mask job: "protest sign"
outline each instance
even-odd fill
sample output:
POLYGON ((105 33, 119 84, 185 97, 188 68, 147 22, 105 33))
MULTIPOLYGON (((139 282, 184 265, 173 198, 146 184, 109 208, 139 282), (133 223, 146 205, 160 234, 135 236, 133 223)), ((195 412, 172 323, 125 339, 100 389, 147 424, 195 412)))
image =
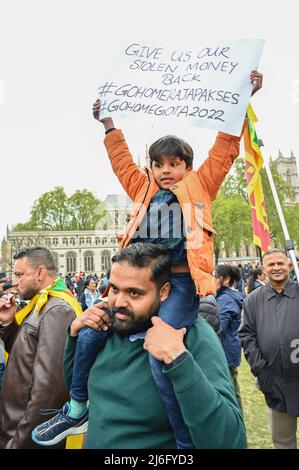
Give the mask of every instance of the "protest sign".
POLYGON ((188 120, 192 124, 228 132, 234 135, 240 135, 243 121, 251 94, 252 87, 249 77, 251 70, 257 69, 264 43, 262 39, 241 39, 237 40, 226 40, 190 47, 164 47, 139 41, 128 42, 121 47, 116 61, 118 66, 111 67, 100 82, 98 92, 102 105, 101 117, 109 116, 136 117, 147 116, 188 120))

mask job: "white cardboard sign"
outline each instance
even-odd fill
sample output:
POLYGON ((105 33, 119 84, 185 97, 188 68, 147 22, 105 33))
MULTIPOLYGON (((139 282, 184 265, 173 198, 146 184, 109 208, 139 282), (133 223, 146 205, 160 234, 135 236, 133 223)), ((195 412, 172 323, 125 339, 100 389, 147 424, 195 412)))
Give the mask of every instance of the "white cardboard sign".
POLYGON ((160 44, 155 45, 140 41, 126 42, 120 49, 115 61, 116 65, 106 71, 99 85, 98 94, 102 104, 101 117, 109 116, 134 117, 149 116, 153 118, 184 120, 194 125, 218 130, 239 136, 251 94, 252 87, 249 77, 251 70, 257 69, 264 44, 264 39, 235 39, 195 45, 191 47, 164 47, 160 44))

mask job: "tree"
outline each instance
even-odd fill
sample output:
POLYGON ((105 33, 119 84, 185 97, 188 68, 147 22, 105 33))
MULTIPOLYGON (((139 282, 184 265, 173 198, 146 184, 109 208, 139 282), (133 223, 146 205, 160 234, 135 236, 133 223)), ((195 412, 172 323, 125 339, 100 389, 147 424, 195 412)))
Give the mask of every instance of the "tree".
MULTIPOLYGON (((261 174, 262 184, 264 196, 266 213, 267 213, 271 239, 275 245, 284 246, 284 237, 281 226, 272 192, 265 169, 262 169, 261 174)), ((249 208, 245 162, 243 158, 239 157, 235 162, 233 169, 227 176, 222 186, 221 191, 227 197, 238 196, 247 202, 249 208)), ((278 172, 276 163, 272 160, 271 165, 271 171, 278 195, 286 219, 288 219, 287 224, 291 227, 288 229, 292 232, 292 236, 296 241, 299 237, 299 226, 291 222, 298 219, 295 214, 295 210, 289 209, 295 206, 285 206, 285 200, 291 200, 292 196, 292 189, 290 185, 278 172), (294 219, 287 216, 288 212, 292 212, 294 219)), ((231 241, 228 246, 232 246, 231 241)), ((225 218, 225 213, 223 215, 225 218)))
POLYGON ((102 202, 100 200, 96 199, 92 192, 85 189, 82 190, 77 190, 69 199, 69 207, 72 215, 71 228, 73 230, 94 230, 98 221, 105 216, 106 212, 102 202))
POLYGON ((235 162, 233 168, 226 177, 223 184, 221 189, 226 196, 232 196, 237 195, 241 197, 245 201, 248 203, 248 192, 245 163, 244 158, 238 157, 235 162))
POLYGON ((285 207, 284 213, 290 237, 296 244, 297 249, 299 249, 299 203, 296 203, 296 204, 285 207))
POLYGON ((250 243, 252 239, 252 228, 249 204, 238 194, 227 196, 223 187, 213 205, 213 224, 214 228, 218 234, 214 241, 214 248, 216 263, 218 262, 219 252, 224 248, 228 256, 231 249, 234 249, 238 253, 241 245, 250 243))
MULTIPOLYGON (((283 246, 285 245, 283 233, 278 215, 277 210, 272 191, 270 185, 268 177, 264 168, 261 172, 262 183, 265 201, 265 206, 269 224, 270 231, 270 235, 271 239, 275 245, 283 246)), ((292 194, 292 190, 290 184, 278 173, 277 166, 273 161, 270 167, 277 193, 284 215, 286 214, 286 210, 285 201, 291 198, 292 194)))
POLYGON ((12 231, 21 231, 19 232, 26 231, 33 231, 37 230, 35 226, 33 224, 31 220, 28 221, 24 223, 18 223, 12 227, 12 231))
POLYGON ((61 231, 70 229, 71 213, 68 202, 68 198, 64 191, 63 187, 55 187, 53 190, 45 193, 36 200, 31 211, 31 216, 30 220, 35 230, 48 231, 61 231))
POLYGON ((98 221, 105 216, 106 212, 102 202, 95 197, 92 192, 86 189, 76 191, 72 196, 68 197, 65 192, 63 187, 55 187, 54 189, 41 195, 35 202, 31 210, 31 215, 29 221, 17 224, 13 227, 13 231, 57 231, 80 230, 94 230, 98 221))

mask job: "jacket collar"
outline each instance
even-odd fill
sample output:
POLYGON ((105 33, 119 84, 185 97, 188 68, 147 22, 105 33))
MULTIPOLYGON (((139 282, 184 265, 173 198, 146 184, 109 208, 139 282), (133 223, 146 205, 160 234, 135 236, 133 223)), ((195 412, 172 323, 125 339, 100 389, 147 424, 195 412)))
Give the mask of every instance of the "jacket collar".
POLYGON ((283 292, 281 294, 275 291, 275 289, 268 283, 265 287, 267 297, 267 301, 268 300, 278 295, 284 295, 291 298, 295 298, 296 296, 297 284, 289 279, 288 279, 285 284, 283 292))

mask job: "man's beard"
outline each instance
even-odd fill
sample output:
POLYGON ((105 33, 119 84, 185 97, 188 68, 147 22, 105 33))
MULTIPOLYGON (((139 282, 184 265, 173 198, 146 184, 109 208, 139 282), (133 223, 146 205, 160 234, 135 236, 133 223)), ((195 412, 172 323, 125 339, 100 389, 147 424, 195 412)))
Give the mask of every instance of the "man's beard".
POLYGON ((158 312, 160 305, 159 298, 157 300, 150 310, 147 315, 137 318, 131 310, 124 307, 115 307, 111 309, 112 315, 112 327, 115 332, 121 337, 127 337, 131 335, 146 331, 152 326, 151 318, 158 312), (127 315, 132 320, 121 320, 114 315, 117 313, 121 313, 127 315))
POLYGON ((20 297, 24 300, 30 300, 39 292, 37 286, 35 288, 33 287, 28 288, 27 290, 22 293, 20 293, 20 297))

